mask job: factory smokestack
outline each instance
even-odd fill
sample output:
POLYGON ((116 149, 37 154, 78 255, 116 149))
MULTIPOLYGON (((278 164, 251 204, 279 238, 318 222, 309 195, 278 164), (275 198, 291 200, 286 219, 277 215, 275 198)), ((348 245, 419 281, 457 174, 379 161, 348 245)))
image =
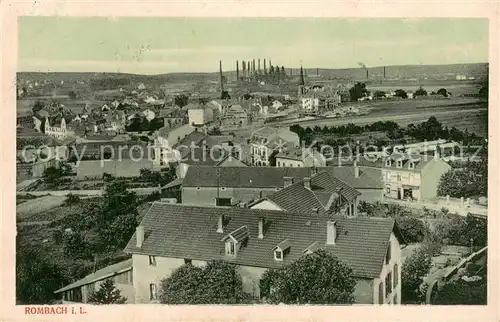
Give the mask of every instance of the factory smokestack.
POLYGON ((368 80, 369 76, 369 72, 367 68, 366 70, 366 77, 368 80))
POLYGON ((219 61, 220 73, 220 83, 221 95, 222 95, 223 90, 224 92, 223 81, 222 65, 222 61, 219 61))
POLYGON ((237 59, 236 64, 236 80, 239 81, 239 63, 237 59))
POLYGON ((258 60, 258 71, 260 72, 261 71, 260 58, 258 60))
POLYGON ((386 76, 386 66, 384 66, 383 69, 383 77, 385 80, 386 76))
POLYGON ((264 73, 266 74, 267 73, 266 60, 265 58, 263 61, 264 73))
POLYGON ((252 66, 252 70, 253 74, 255 74, 256 68, 256 64, 255 59, 253 59, 252 66))
POLYGON ((316 68, 317 75, 319 76, 319 70, 320 69, 316 68))

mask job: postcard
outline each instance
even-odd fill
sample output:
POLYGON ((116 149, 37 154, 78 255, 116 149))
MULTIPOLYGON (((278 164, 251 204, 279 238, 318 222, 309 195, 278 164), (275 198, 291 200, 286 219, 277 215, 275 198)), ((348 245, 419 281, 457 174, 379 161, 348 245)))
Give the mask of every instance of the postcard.
POLYGON ((288 3, 234 3, 163 3, 115 2, 85 4, 80 2, 2 3, 3 22, 2 109, 3 162, 2 203, 2 319, 11 320, 233 320, 364 320, 381 319, 498 320, 498 243, 495 189, 498 107, 498 4, 492 3, 288 3))

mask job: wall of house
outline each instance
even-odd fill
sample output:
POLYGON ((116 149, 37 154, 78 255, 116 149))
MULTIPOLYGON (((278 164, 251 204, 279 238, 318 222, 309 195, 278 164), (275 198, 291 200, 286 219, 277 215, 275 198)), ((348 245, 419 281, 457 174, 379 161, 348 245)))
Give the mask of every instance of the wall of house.
POLYGON ((442 175, 450 170, 452 167, 441 159, 437 159, 430 162, 422 169, 421 174, 421 181, 420 192, 422 200, 431 199, 437 197, 437 189, 442 175))
POLYGON ((275 210, 282 211, 282 210, 279 206, 268 200, 264 200, 250 207, 252 209, 258 209, 271 210, 275 210))
POLYGON ((283 158, 276 158, 276 167, 304 167, 304 163, 300 160, 295 160, 283 158))
POLYGON ((195 129, 191 124, 187 124, 173 129, 168 133, 168 135, 167 139, 170 145, 173 146, 186 137, 186 136, 195 131, 195 129))
POLYGON ((373 288, 373 280, 371 279, 358 279, 355 288, 354 292, 355 302, 357 304, 373 304, 374 297, 373 288))
MULTIPOLYGON (((217 187, 182 187, 182 203, 192 204, 195 203, 201 205, 215 205, 215 199, 217 196, 217 187)), ((261 190, 263 198, 264 197, 273 193, 277 190, 273 188, 265 188, 261 189, 257 188, 241 188, 219 187, 219 198, 232 198, 233 202, 239 201, 246 202, 253 200, 259 197, 261 190)))
POLYGON ((366 202, 376 201, 380 200, 383 196, 384 189, 365 189, 355 188, 362 194, 357 198, 361 201, 368 201, 366 202))
POLYGON ((205 124, 204 109, 192 109, 188 110, 189 125, 200 125, 205 124))
MULTIPOLYGON (((156 284, 157 293, 159 296, 161 281, 171 275, 174 270, 186 263, 183 259, 160 257, 156 257, 156 266, 149 266, 149 255, 132 254, 133 263, 134 289, 135 304, 148 303, 158 303, 158 301, 150 301, 150 284, 156 284)), ((201 266, 206 265, 206 261, 192 261, 192 265, 201 266)))
POLYGON ((382 172, 382 178, 385 187, 384 194, 392 198, 398 198, 398 191, 400 191, 401 197, 403 199, 403 185, 411 186, 413 190, 412 189, 413 198, 417 200, 421 200, 421 185, 422 181, 420 172, 412 170, 405 168, 383 168, 381 172, 382 172), (385 189, 390 187, 390 194, 385 189))
POLYGON ((384 304, 401 304, 401 264, 402 266, 400 244, 394 233, 391 233, 390 239, 391 247, 391 258, 388 264, 386 264, 385 258, 379 278, 375 278, 373 281, 373 285, 374 303, 379 305, 379 286, 381 282, 383 284, 384 294, 384 304), (397 264, 397 273, 398 277, 396 286, 393 281, 392 292, 388 294, 385 293, 385 279, 388 273, 392 271, 392 279, 394 282, 394 265, 397 264))

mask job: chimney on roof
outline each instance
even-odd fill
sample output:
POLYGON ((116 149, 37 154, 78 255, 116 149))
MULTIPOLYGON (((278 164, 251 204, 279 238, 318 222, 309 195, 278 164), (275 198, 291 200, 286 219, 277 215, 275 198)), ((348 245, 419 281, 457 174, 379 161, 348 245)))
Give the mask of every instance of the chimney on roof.
POLYGON ((310 177, 306 177, 303 179, 304 185, 304 187, 307 189, 311 190, 311 179, 310 177))
POLYGON ((258 237, 259 239, 263 239, 264 237, 264 223, 265 219, 262 217, 260 217, 258 223, 258 237))
POLYGON ((136 227, 136 246, 137 248, 141 248, 143 244, 144 240, 144 226, 140 225, 136 227))
POLYGON ((222 214, 220 214, 218 218, 217 234, 218 233, 223 233, 223 227, 224 215, 222 214))
POLYGON ((329 245, 335 245, 336 238, 337 232, 336 222, 334 221, 327 221, 327 239, 326 244, 329 245))
POLYGON ((293 177, 284 177, 284 186, 285 188, 293 184, 293 177))
POLYGON ((356 160, 355 162, 354 160, 354 170, 355 178, 359 178, 359 167, 356 160))

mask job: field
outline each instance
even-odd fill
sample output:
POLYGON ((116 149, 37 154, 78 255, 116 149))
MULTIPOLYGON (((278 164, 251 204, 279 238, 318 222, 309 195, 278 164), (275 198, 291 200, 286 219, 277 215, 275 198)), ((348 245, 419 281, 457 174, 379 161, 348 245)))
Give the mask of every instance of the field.
POLYGON ((47 212, 54 208, 61 206, 66 198, 67 197, 49 196, 45 196, 25 201, 16 207, 17 220, 20 221, 33 220, 33 216, 39 213, 47 212))

